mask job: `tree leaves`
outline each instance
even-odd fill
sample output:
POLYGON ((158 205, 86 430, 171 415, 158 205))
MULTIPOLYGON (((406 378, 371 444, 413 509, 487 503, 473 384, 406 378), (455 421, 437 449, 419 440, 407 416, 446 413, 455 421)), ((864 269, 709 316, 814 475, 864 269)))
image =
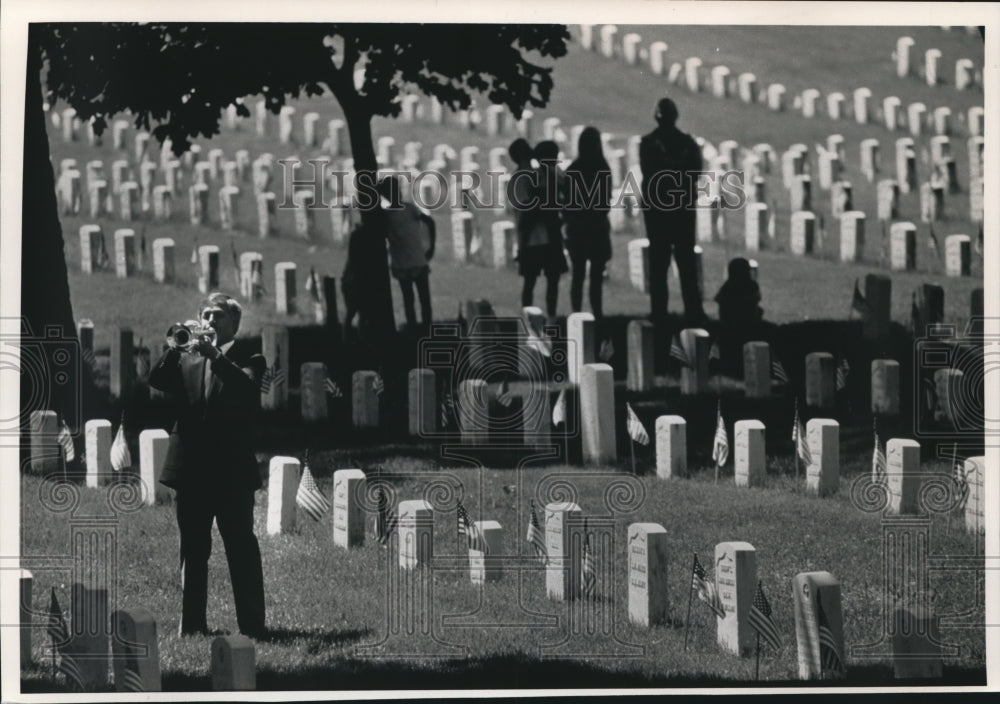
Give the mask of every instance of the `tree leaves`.
POLYGON ((356 24, 285 24, 242 23, 189 25, 173 24, 85 23, 36 25, 33 34, 48 64, 45 76, 49 103, 58 97, 73 106, 83 121, 95 117, 95 131, 102 132, 108 116, 130 110, 138 127, 151 130, 159 141, 169 137, 177 154, 187 149, 191 138, 217 135, 222 109, 235 102, 238 114, 248 118, 250 110, 238 100, 246 96, 265 94, 267 109, 276 115, 289 99, 333 93, 346 111, 363 111, 366 115, 396 116, 400 110, 399 94, 413 88, 434 97, 453 109, 470 108, 475 94, 484 94, 488 101, 505 105, 518 117, 525 106, 544 107, 553 87, 551 68, 536 61, 540 58, 554 59, 565 55, 569 34, 563 25, 356 24), (354 88, 354 72, 363 67, 365 79, 361 92, 354 88))

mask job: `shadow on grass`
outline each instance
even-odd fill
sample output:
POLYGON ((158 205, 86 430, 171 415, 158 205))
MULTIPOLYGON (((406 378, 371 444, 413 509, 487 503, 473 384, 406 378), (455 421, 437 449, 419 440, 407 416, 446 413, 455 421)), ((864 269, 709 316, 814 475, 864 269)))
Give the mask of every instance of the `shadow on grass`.
MULTIPOLYGON (((847 679, 838 681, 767 680, 759 682, 705 675, 678 674, 650 676, 640 672, 618 671, 587 662, 542 659, 523 653, 481 658, 426 660, 339 659, 324 667, 314 666, 290 670, 274 670, 259 662, 256 688, 261 691, 386 690, 409 689, 485 689, 638 688, 663 687, 695 688, 812 687, 844 687, 983 686, 986 682, 984 668, 945 667, 942 678, 934 680, 895 680, 890 665, 851 666, 847 679)), ((279 630, 272 635, 274 641, 305 639, 310 642, 310 649, 337 645, 369 634, 361 631, 334 632, 279 630)), ((175 691, 194 692, 211 690, 210 676, 167 671, 163 674, 162 687, 165 692, 175 691)), ((27 693, 68 691, 62 686, 53 687, 50 678, 22 678, 22 691, 27 693)))
POLYGON ((326 649, 337 648, 362 640, 372 635, 371 629, 336 630, 326 631, 277 628, 268 630, 267 634, 259 640, 269 643, 287 645, 300 641, 306 641, 306 651, 310 654, 316 654, 326 649))

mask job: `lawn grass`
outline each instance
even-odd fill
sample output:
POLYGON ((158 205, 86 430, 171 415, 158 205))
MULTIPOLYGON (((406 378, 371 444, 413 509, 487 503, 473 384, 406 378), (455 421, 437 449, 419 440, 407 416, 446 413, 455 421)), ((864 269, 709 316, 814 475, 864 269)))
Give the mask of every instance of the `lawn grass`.
MULTIPOLYGON (((587 655, 554 661, 542 657, 559 636, 568 608, 545 598, 543 575, 536 569, 510 570, 500 583, 474 588, 464 569, 433 569, 434 634, 451 645, 415 637, 416 659, 360 657, 358 647, 379 641, 385 631, 386 552, 371 543, 351 552, 333 548, 329 514, 320 525, 308 520, 293 535, 265 536, 266 490, 258 493, 256 524, 263 551, 271 640, 257 644, 258 684, 261 689, 638 686, 723 684, 751 679, 753 662, 720 652, 706 607, 694 602, 689 652, 682 650, 691 550, 708 560, 717 541, 746 540, 757 547, 758 569, 785 643, 761 660, 761 680, 783 684, 797 677, 790 581, 800 571, 828 570, 841 580, 845 643, 856 645, 877 639, 882 619, 880 518, 860 512, 850 501, 850 481, 870 469, 871 420, 867 412, 867 361, 884 350, 864 350, 851 378, 850 401, 835 412, 843 427, 839 494, 822 500, 809 496, 793 474, 788 435, 792 401, 785 396, 766 404, 745 403, 735 382, 722 380, 727 425, 742 417, 759 417, 768 424, 768 481, 764 489, 736 489, 729 473, 715 486, 707 458, 716 398, 683 399, 669 373, 648 394, 616 394, 617 417, 628 398, 647 427, 663 411, 688 416, 691 479, 660 481, 650 475, 655 461, 650 447, 637 451, 644 501, 636 510, 613 515, 617 554, 599 557, 609 571, 599 584, 620 640, 642 647, 640 658, 605 638, 585 641, 587 655), (629 522, 658 521, 668 529, 672 624, 647 631, 628 626, 624 542, 629 522), (508 623, 510 627, 456 627, 442 618, 477 611, 465 623, 508 623)), ((789 199, 777 168, 767 178, 767 200, 777 211, 776 239, 757 258, 766 319, 774 323, 785 365, 796 389, 801 388, 803 353, 856 345, 860 325, 846 322, 854 280, 880 268, 874 189, 859 172, 858 143, 868 136, 881 141, 883 176, 892 169, 895 135, 878 126, 779 113, 666 85, 666 80, 571 46, 568 56, 556 63, 552 103, 536 113, 535 141, 545 117, 560 117, 563 127, 594 123, 624 147, 624 137, 649 131, 654 100, 667 91, 679 100, 682 127, 713 143, 736 138, 743 147, 769 141, 778 154, 795 142, 812 145, 837 132, 846 138, 846 178, 854 184, 854 205, 869 216, 862 264, 837 263, 839 233, 826 193, 814 187, 814 210, 826 213, 827 235, 812 258, 789 255, 789 199)), ((147 234, 147 271, 125 282, 108 273, 80 273, 78 230, 90 217, 61 215, 75 316, 95 321, 97 350, 107 350, 113 326, 128 326, 155 351, 170 323, 191 317, 200 296, 189 257, 194 243, 220 245, 220 285, 233 290, 229 246, 263 253, 268 297, 245 305, 241 334, 254 337, 265 324, 311 325, 310 311, 280 317, 273 308, 273 265, 292 260, 299 266, 300 304, 309 300, 300 288, 309 269, 339 277, 347 250, 332 241, 327 213, 316 212, 317 234, 311 242, 295 237, 292 211, 278 211, 279 237, 258 239, 251 187, 244 185, 234 235, 219 230, 216 191, 209 197, 209 225, 187 224, 186 193, 176 200, 171 222, 122 223, 115 216, 99 219, 112 253, 114 229, 126 226, 147 234), (167 287, 152 282, 151 243, 157 236, 174 238, 177 283, 167 287)), ((873 111, 885 95, 953 106, 953 144, 963 192, 947 197, 945 220, 937 229, 939 239, 954 232, 977 233, 968 217, 966 134, 957 114, 982 101, 982 91, 927 87, 916 78, 896 79, 889 56, 899 35, 914 35, 917 64, 927 46, 942 48, 941 73, 949 81, 955 57, 969 56, 981 66, 983 46, 977 37, 930 28, 622 27, 670 43, 669 63, 699 54, 706 64, 756 72, 761 85, 780 80, 788 87, 787 104, 803 88, 849 92, 863 82, 871 88, 873 111)), ((574 467, 469 469, 440 462, 438 447, 404 441, 399 412, 377 437, 346 431, 347 425, 308 435, 288 419, 268 419, 259 445, 262 470, 271 454, 298 454, 311 446, 310 465, 328 496, 334 469, 356 466, 418 476, 393 481, 400 498, 417 498, 431 478, 454 475, 473 518, 498 520, 504 527, 504 554, 525 553, 526 503, 546 476, 569 472, 585 514, 608 514, 602 498, 608 477, 574 467)), ((165 690, 208 690, 209 639, 176 636, 180 609, 175 521, 170 503, 119 517, 118 605, 150 607, 158 621, 165 690)), ((439 236, 431 283, 436 320, 452 319, 459 300, 486 297, 500 315, 518 314, 520 280, 512 270, 496 271, 452 262, 449 212, 436 212, 439 236)), ((913 343, 903 329, 909 322, 911 291, 931 280, 945 287, 945 321, 965 326, 972 289, 983 286, 981 257, 974 255, 972 277, 945 278, 920 225, 916 272, 893 272, 892 318, 897 325, 891 355, 906 364, 913 343)), ((616 376, 624 369, 624 324, 648 312, 648 297, 629 286, 626 242, 645 233, 639 221, 613 236, 614 255, 605 287, 605 309, 616 331, 616 376)), ((22 550, 25 555, 69 554, 68 516, 49 514, 39 503, 40 478, 22 477, 22 550)), ((509 144, 511 133, 495 138, 455 126, 376 119, 374 136, 394 135, 398 152, 409 139, 422 142, 425 161, 435 144, 477 145, 483 166, 490 148, 509 144)), ((944 626, 942 635, 960 646, 960 657, 946 662, 947 681, 966 684, 984 681, 985 648, 981 616, 976 627, 944 626)), ((256 138, 250 122, 201 144, 225 149, 306 158, 322 151, 277 143, 277 117, 271 117, 268 137, 256 138)), ((730 257, 744 254, 742 212, 726 213, 727 243, 704 246, 705 300, 715 296, 730 257)), ((983 607, 983 593, 971 573, 931 572, 939 614, 983 607)), ((224 555, 217 534, 211 564, 209 617, 212 628, 236 631, 224 555)), ((116 157, 108 133, 102 147, 65 143, 50 125, 52 161, 103 159, 106 175, 116 157)), ((977 554, 975 541, 938 515, 933 522, 930 555, 977 554)), ((848 656, 851 684, 893 684, 888 659, 856 660, 848 656)), ((34 666, 22 673, 25 691, 60 689, 51 680, 40 632, 35 635, 34 666)), ((36 571, 35 608, 45 611, 49 585, 68 608, 69 572, 36 571)), ((457 555, 454 509, 435 515, 435 554, 457 555)), ((320 112, 320 126, 341 113, 331 98, 297 102, 296 132, 306 111, 320 112)), ((908 383, 903 381, 904 415, 883 437, 913 435, 908 383)), ((918 194, 901 196, 901 217, 919 220, 918 194)), ((81 514, 101 510, 103 492, 84 490, 81 514)), ((490 260, 489 224, 503 214, 476 213, 490 260)), ((619 426, 619 463, 606 471, 627 472, 629 455, 619 426)), ((926 442, 924 471, 948 471, 926 442)), ((680 301, 677 280, 670 278, 672 308, 680 301)), ((560 311, 567 311, 568 282, 563 278, 560 311)), ((106 376, 106 357, 98 355, 98 379, 106 376)), ((398 292, 394 291, 397 322, 403 318, 398 292)), ((930 136, 916 139, 918 155, 930 136)))
MULTIPOLYGON (((404 650, 418 657, 398 659, 407 669, 462 673, 480 661, 514 659, 515 673, 491 672, 483 686, 519 686, 517 668, 525 667, 526 683, 539 659, 571 660, 591 672, 588 681, 621 677, 646 685, 752 679, 752 661, 724 654, 717 646, 709 611, 696 600, 692 609, 689 650, 683 648, 691 553, 695 550, 708 565, 717 542, 745 539, 757 548, 758 577, 768 593, 784 643, 779 652, 764 652, 760 679, 781 682, 797 679, 791 578, 800 571, 830 570, 841 582, 846 647, 878 640, 882 621, 882 534, 878 515, 862 513, 850 500, 850 481, 869 469, 862 459, 845 462, 839 493, 824 500, 809 496, 784 457, 770 460, 766 487, 737 489, 728 471, 716 485, 710 468, 694 466, 691 478, 668 480, 560 466, 534 470, 475 469, 445 465, 414 468, 406 455, 377 458, 399 499, 423 497, 434 482, 449 482, 456 490, 449 509, 434 512, 434 553, 441 566, 432 570, 433 637, 412 635, 359 654, 362 647, 380 643, 387 631, 385 602, 388 552, 370 541, 353 551, 333 547, 330 514, 317 524, 300 512, 296 529, 290 535, 265 535, 267 491, 258 491, 255 523, 263 551, 270 639, 257 645, 258 676, 278 688, 380 688, 386 684, 372 667, 404 650), (550 649, 567 635, 567 605, 546 599, 543 572, 527 558, 505 569, 501 582, 473 587, 456 537, 454 500, 461 500, 475 518, 498 520, 503 527, 503 555, 530 554, 525 538, 528 499, 545 502, 555 482, 569 479, 585 516, 613 518, 613 546, 595 540, 601 601, 614 627, 566 644, 567 651, 583 654, 568 658, 550 649), (628 624, 625 543, 628 523, 654 521, 667 528, 671 625, 642 629, 628 624), (617 505, 605 492, 614 480, 632 484, 634 496, 617 505)), ((180 603, 173 508, 170 502, 117 518, 117 583, 120 607, 145 606, 157 617, 164 688, 207 688, 209 638, 178 638, 180 603)), ((24 555, 69 553, 68 515, 51 515, 37 502, 42 479, 24 476, 24 555)), ((943 616, 984 607, 974 574, 930 572, 937 612, 943 616)), ((212 628, 237 631, 222 546, 217 533, 210 568, 209 621, 212 628)), ((982 677, 985 645, 982 628, 942 628, 943 640, 960 646, 960 656, 947 661, 949 672, 960 679, 982 677)), ((976 554, 976 542, 962 531, 958 520, 948 534, 946 518, 934 517, 928 555, 976 554)), ((323 492, 331 495, 333 469, 355 464, 347 451, 311 454, 311 467, 323 492)), ((45 610, 51 584, 68 608, 69 573, 36 571, 35 608, 45 610)), ((848 659, 850 669, 860 678, 892 684, 888 658, 848 659)), ((35 667, 24 672, 25 687, 46 688, 49 675, 40 631, 35 638, 35 667)), ((104 491, 84 490, 78 514, 101 513, 104 491)), ((575 687, 575 680, 555 677, 547 686, 575 687)), ((928 463, 924 471, 945 471, 944 463, 928 463)))

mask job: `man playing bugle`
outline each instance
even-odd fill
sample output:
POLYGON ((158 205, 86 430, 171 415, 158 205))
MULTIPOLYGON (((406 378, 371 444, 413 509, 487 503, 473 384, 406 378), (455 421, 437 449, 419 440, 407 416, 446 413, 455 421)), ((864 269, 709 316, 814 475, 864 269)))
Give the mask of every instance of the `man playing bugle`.
POLYGON ((181 548, 181 576, 183 600, 180 634, 208 634, 207 615, 208 563, 211 551, 213 518, 216 522, 226 550, 239 629, 245 635, 258 638, 265 634, 265 609, 261 553, 253 528, 254 491, 262 485, 251 441, 254 436, 253 426, 260 409, 260 383, 267 366, 263 355, 250 353, 235 337, 241 321, 241 307, 236 300, 222 293, 212 293, 201 304, 200 320, 171 326, 167 338, 168 349, 149 372, 150 386, 170 394, 175 403, 176 417, 160 482, 176 490, 176 508, 181 548))

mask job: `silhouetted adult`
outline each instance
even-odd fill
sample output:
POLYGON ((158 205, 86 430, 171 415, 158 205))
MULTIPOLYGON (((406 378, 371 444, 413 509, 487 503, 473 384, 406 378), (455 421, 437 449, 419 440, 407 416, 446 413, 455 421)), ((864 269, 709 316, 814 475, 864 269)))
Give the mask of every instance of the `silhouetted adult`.
POLYGON ((508 198, 515 213, 518 236, 518 257, 519 273, 523 278, 521 301, 522 307, 532 306, 534 286, 539 275, 544 273, 546 280, 546 312, 550 322, 554 322, 557 310, 559 277, 568 269, 562 249, 561 224, 559 197, 558 146, 551 142, 541 142, 534 151, 524 139, 517 139, 509 147, 509 154, 517 166, 508 186, 508 198), (540 164, 536 170, 532 165, 533 156, 540 164))
POLYGON ((691 136, 677 129, 678 110, 672 99, 664 98, 658 102, 655 113, 657 128, 643 137, 640 143, 640 165, 642 172, 643 213, 649 245, 650 292, 652 320, 659 325, 666 320, 668 308, 667 274, 672 256, 676 257, 687 324, 702 324, 705 318, 698 286, 694 252, 696 220, 696 173, 702 169, 701 150, 691 136))
POLYGON ((573 313, 582 309, 583 287, 588 261, 590 265, 589 296, 592 313, 598 320, 603 316, 602 300, 603 272, 612 255, 609 213, 612 181, 610 168, 603 154, 600 131, 593 127, 587 127, 581 132, 578 142, 577 158, 568 167, 564 182, 564 216, 567 246, 572 266, 570 296, 573 313))

